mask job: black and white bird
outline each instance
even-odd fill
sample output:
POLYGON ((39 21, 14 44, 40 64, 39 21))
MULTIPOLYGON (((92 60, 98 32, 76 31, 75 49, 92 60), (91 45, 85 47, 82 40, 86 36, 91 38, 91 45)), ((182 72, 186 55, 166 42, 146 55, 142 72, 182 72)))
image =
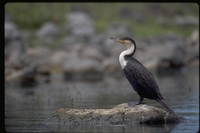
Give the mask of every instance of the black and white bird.
POLYGON ((134 54, 136 50, 136 44, 134 40, 128 37, 121 38, 119 39, 113 37, 109 38, 112 39, 126 46, 127 50, 123 51, 120 55, 119 57, 119 61, 122 69, 123 70, 126 77, 132 86, 135 91, 137 92, 140 97, 138 103, 135 104, 131 106, 134 106, 140 104, 141 104, 144 98, 153 99, 158 102, 164 107, 166 108, 168 112, 175 114, 167 105, 164 101, 164 99, 161 94, 157 83, 154 77, 151 72, 148 71, 138 60, 131 56, 135 55, 134 54))

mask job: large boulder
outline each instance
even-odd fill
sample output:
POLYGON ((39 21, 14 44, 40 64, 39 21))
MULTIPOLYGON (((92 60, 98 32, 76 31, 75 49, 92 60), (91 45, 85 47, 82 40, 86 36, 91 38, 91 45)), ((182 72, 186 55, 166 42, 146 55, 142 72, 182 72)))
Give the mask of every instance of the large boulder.
POLYGON ((103 124, 119 125, 123 124, 128 125, 132 124, 141 123, 139 124, 145 123, 149 124, 154 123, 160 123, 158 124, 165 123, 177 123, 184 122, 187 120, 186 119, 180 116, 169 113, 162 109, 151 106, 145 105, 138 105, 133 107, 129 107, 127 103, 123 103, 123 104, 118 105, 113 108, 109 109, 63 109, 63 108, 55 110, 46 120, 45 123, 48 124, 73 125, 77 125, 75 126, 82 125, 86 125, 91 124, 98 125, 100 124, 105 125, 103 124))

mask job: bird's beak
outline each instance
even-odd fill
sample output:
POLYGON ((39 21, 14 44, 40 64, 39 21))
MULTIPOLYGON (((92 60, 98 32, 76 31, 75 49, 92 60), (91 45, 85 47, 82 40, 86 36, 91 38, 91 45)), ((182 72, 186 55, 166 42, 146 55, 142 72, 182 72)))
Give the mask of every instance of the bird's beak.
POLYGON ((121 44, 125 44, 125 41, 124 40, 112 37, 110 39, 114 40, 121 43, 121 44))

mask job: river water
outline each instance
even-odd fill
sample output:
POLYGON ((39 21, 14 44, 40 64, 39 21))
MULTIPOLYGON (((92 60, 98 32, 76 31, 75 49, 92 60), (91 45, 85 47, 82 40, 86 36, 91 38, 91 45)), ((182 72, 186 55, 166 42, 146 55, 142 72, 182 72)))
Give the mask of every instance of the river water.
MULTIPOLYGON (((186 68, 182 70, 164 74, 153 73, 158 83, 161 92, 167 104, 173 109, 175 113, 182 116, 187 119, 187 122, 178 124, 139 124, 124 126, 126 125, 111 126, 107 125, 107 126, 90 125, 86 126, 64 126, 60 125, 50 126, 44 122, 53 111, 59 108, 102 108, 106 109, 111 108, 119 104, 138 100, 138 95, 133 90, 125 77, 117 78, 111 76, 103 79, 102 81, 95 82, 73 81, 63 81, 61 75, 54 75, 52 78, 51 83, 47 84, 42 84, 34 88, 28 89, 20 88, 13 85, 9 85, 5 84, 5 130, 8 132, 116 132, 155 133, 169 132, 174 133, 196 133, 199 129, 199 69, 195 68, 186 68)), ((160 104, 152 100, 144 99, 147 104, 162 108, 160 104)))

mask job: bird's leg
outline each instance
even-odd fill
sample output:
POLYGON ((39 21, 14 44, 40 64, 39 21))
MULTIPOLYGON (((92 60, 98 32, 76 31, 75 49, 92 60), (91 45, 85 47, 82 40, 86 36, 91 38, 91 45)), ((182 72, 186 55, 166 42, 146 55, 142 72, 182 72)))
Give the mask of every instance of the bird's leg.
POLYGON ((146 103, 142 102, 144 98, 140 96, 139 101, 137 103, 133 102, 129 102, 128 105, 129 107, 133 107, 140 104, 144 104, 146 103))

